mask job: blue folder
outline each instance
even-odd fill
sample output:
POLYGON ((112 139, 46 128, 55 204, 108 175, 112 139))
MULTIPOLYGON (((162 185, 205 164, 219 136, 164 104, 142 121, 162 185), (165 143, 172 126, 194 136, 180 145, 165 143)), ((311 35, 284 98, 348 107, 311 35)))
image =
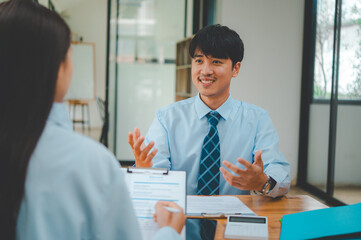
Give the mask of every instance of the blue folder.
POLYGON ((288 215, 284 215, 282 219, 282 226, 280 239, 283 240, 312 239, 361 239, 361 203, 356 204, 323 209, 303 212, 288 215))

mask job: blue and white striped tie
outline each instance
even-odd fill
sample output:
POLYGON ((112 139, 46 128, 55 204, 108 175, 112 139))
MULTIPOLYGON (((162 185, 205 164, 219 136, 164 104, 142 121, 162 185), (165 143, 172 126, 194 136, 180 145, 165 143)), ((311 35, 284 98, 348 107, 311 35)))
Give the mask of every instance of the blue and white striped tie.
POLYGON ((220 164, 220 145, 218 132, 217 125, 221 117, 219 113, 215 111, 210 111, 206 116, 210 125, 210 129, 207 135, 204 140, 201 155, 199 173, 198 180, 197 195, 219 195, 219 191, 220 171, 219 172, 220 164))

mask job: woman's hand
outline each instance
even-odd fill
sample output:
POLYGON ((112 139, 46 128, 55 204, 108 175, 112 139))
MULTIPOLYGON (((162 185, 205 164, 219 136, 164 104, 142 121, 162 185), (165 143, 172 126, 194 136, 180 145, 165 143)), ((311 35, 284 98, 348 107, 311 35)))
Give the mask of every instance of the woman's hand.
POLYGON ((186 220, 186 217, 183 210, 180 206, 173 202, 162 201, 158 201, 155 206, 155 210, 156 212, 154 215, 154 221, 158 223, 159 228, 166 227, 164 226, 169 226, 176 230, 180 235, 186 220), (164 207, 168 207, 173 209, 177 211, 177 212, 169 210, 168 210, 164 207))

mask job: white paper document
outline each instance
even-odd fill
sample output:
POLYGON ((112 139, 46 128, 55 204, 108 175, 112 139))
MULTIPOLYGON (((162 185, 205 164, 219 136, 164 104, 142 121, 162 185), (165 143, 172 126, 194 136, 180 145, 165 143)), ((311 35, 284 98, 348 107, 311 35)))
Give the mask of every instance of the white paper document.
POLYGON ((252 210, 248 208, 245 204, 236 197, 232 196, 187 196, 187 212, 186 212, 188 216, 196 216, 215 217, 231 215, 256 215, 252 210))
MULTIPOLYGON (((176 203, 185 210, 186 182, 186 173, 183 171, 170 171, 162 169, 151 169, 129 168, 123 168, 130 196, 132 200, 135 211, 135 214, 138 220, 142 232, 143 240, 151 239, 159 229, 157 223, 154 222, 153 215, 155 212, 154 206, 157 201, 172 201, 176 203)), ((185 231, 183 229, 182 236, 185 240, 185 231)))

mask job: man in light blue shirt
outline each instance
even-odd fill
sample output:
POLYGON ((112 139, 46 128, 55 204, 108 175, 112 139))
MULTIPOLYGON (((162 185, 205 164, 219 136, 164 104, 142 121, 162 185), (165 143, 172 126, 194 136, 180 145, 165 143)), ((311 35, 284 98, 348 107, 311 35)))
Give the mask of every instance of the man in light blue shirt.
POLYGON ((285 195, 290 188, 289 164, 280 151, 278 136, 267 111, 250 104, 235 100, 229 95, 231 79, 237 76, 240 68, 244 50, 242 41, 237 33, 225 26, 213 25, 204 28, 197 33, 191 42, 189 51, 192 58, 192 81, 199 92, 196 97, 174 103, 157 111, 156 116, 145 138, 140 135, 139 129, 136 129, 134 134, 129 132, 128 141, 132 148, 135 156, 137 167, 148 167, 167 168, 173 170, 183 170, 187 172, 187 194, 196 195, 199 177, 200 161, 203 141, 210 128, 206 115, 210 112, 218 112, 221 117, 217 126, 220 146, 220 156, 223 166, 218 170, 222 173, 219 180, 219 195, 230 195, 249 194, 251 190, 263 195, 274 197, 285 195))

